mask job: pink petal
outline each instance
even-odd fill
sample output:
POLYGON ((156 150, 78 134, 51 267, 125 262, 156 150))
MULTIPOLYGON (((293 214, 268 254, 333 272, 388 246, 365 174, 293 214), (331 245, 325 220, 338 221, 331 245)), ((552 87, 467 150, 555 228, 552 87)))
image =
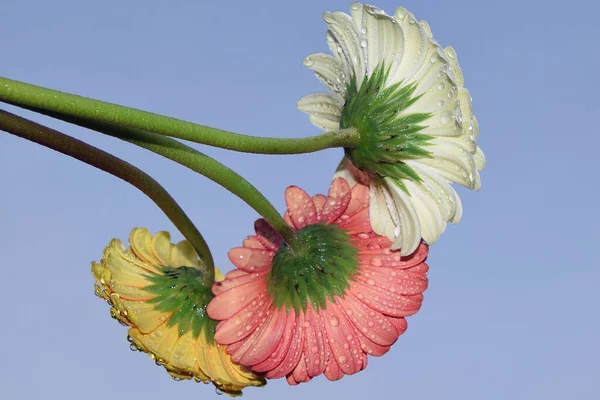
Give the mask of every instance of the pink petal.
POLYGON ((307 372, 307 367, 305 362, 303 358, 300 358, 298 364, 292 373, 294 382, 299 383, 307 382, 311 380, 307 372))
POLYGON ((247 272, 237 269, 233 269, 225 274, 225 278, 233 278, 241 276, 244 276, 248 274, 247 272))
POLYGON ((321 222, 321 211, 324 205, 327 200, 327 197, 321 194, 318 194, 314 196, 313 195, 312 199, 315 205, 317 212, 317 220, 321 222))
MULTIPOLYGON (((332 354, 329 359, 327 363, 327 365, 324 372, 325 377, 331 381, 336 381, 340 379, 344 376, 344 374, 339 367, 336 361, 332 358, 332 354)), ((331 355, 331 353, 331 350, 329 347, 329 351, 331 355)))
POLYGON ((297 317, 294 312, 288 312, 287 315, 285 325, 283 331, 283 336, 277 347, 273 352, 271 356, 262 362, 257 364, 252 367, 252 370, 260 373, 270 371, 281 365, 290 348, 290 345, 294 336, 294 331, 296 324, 297 317))
POLYGON ((370 308, 356 298, 349 292, 344 299, 338 299, 340 307, 345 313, 348 318, 353 324, 358 332, 360 332, 375 343, 384 346, 389 346, 395 342, 398 337, 398 333, 395 328, 387 318, 381 313, 370 308))
POLYGON ((360 261, 365 264, 369 264, 376 267, 391 267, 404 269, 416 266, 425 261, 428 254, 428 246, 422 243, 410 256, 401 256, 399 251, 393 251, 386 247, 382 249, 378 249, 377 246, 371 246, 366 249, 362 249, 359 254, 360 261))
POLYGON ((325 335, 321 321, 317 313, 313 309, 310 305, 307 308, 304 326, 306 330, 306 338, 304 355, 308 376, 313 377, 317 376, 323 373, 327 359, 326 359, 324 339, 325 335))
POLYGON ((339 226, 347 231, 351 235, 358 235, 358 234, 371 232, 372 230, 369 217, 369 209, 365 208, 345 219, 339 223, 339 226))
MULTIPOLYGON (((220 323, 215 332, 215 340, 219 343, 228 345, 242 340, 254 332, 263 321, 266 313, 271 306, 271 301, 264 301, 267 297, 266 290, 261 293, 259 293, 255 300, 240 310, 231 317, 220 323)), ((213 320, 214 310, 207 308, 208 314, 213 320)), ((212 303, 211 301, 209 308, 212 303)))
POLYGON ((422 295, 409 296, 385 291, 378 292, 376 287, 357 281, 350 282, 350 292, 369 307, 384 314, 398 317, 402 317, 415 314, 419 310, 421 305, 422 295))
POLYGON ((243 242, 243 247, 248 248, 252 248, 256 249, 265 250, 265 248, 261 242, 260 242, 256 236, 248 236, 243 242))
POLYGON ((362 364, 360 344, 352 325, 335 303, 328 302, 325 310, 320 310, 323 325, 327 334, 332 352, 330 359, 334 359, 342 372, 349 375, 360 371, 362 364))
POLYGON ((230 355, 232 354, 243 345, 244 341, 242 340, 231 344, 228 344, 226 347, 226 352, 230 355))
POLYGON ((426 260, 428 255, 428 245, 422 242, 416 250, 411 254, 407 256, 403 256, 398 267, 403 268, 407 268, 418 265, 426 260))
POLYGON ((383 346, 375 343, 360 332, 358 332, 358 336, 361 346, 362 351, 366 354, 377 357, 381 356, 385 354, 390 350, 390 346, 383 346))
POLYGON ((286 189, 285 195, 285 199, 289 215, 295 228, 299 229, 307 225, 314 224, 317 217, 316 208, 310 196, 306 192, 299 188, 294 186, 291 186, 286 189))
POLYGON ((393 325, 395 326, 397 331, 398 331, 399 335, 401 335, 406 331, 407 327, 407 323, 406 319, 402 317, 398 318, 390 316, 388 318, 393 325))
POLYGON ((237 248, 233 248, 228 254, 230 261, 238 268, 248 272, 261 272, 270 270, 272 261, 275 254, 273 251, 239 247, 237 248))
POLYGON ((380 236, 372 232, 365 232, 351 237, 353 245, 361 250, 361 252, 369 250, 372 250, 374 254, 382 254, 382 249, 391 247, 392 242, 388 238, 384 236, 380 236))
POLYGON ((297 317, 292 339, 288 351, 280 365, 276 368, 266 373, 266 378, 273 379, 280 378, 291 373, 297 365, 302 356, 302 352, 304 351, 304 339, 305 337, 303 328, 304 320, 304 316, 301 312, 297 317))
POLYGON ((224 320, 229 318, 257 298, 258 295, 266 293, 267 284, 266 280, 253 280, 230 289, 213 298, 207 307, 207 312, 212 319, 219 320, 224 320))
POLYGON ((416 266, 405 269, 405 271, 407 271, 424 276, 426 276, 428 272, 429 268, 427 264, 426 263, 422 263, 417 265, 416 266))
POLYGON ((287 383, 291 386, 297 386, 299 383, 294 380, 293 374, 289 374, 286 378, 287 383))
POLYGON ((236 356, 244 351, 244 345, 233 355, 237 358, 235 361, 242 365, 251 366, 255 365, 269 358, 281 341, 283 337, 283 331, 286 321, 286 314, 284 310, 273 310, 273 313, 263 326, 255 331, 247 340, 247 349, 241 357, 236 356))
POLYGON ((297 230, 294 226, 294 225, 290 216, 289 212, 286 210, 284 213, 283 217, 286 223, 295 230, 297 230))
POLYGON ((410 295, 419 294, 425 291, 428 286, 428 280, 424 275, 406 270, 395 268, 383 268, 363 266, 359 274, 355 276, 356 280, 371 286, 375 286, 383 291, 399 294, 410 295))
POLYGON ((258 239, 266 249, 276 252, 281 246, 283 241, 280 235, 263 219, 258 219, 255 223, 254 227, 257 235, 258 239))
POLYGON ((342 178, 336 178, 332 183, 329 190, 328 197, 321 211, 320 220, 329 224, 338 219, 346 210, 351 198, 351 190, 347 182, 342 178))
POLYGON ((362 209, 369 207, 369 187, 361 184, 356 184, 353 188, 352 186, 351 200, 345 213, 350 216, 358 212, 362 209))
POLYGON ((212 287, 212 291, 216 296, 228 290, 254 280, 266 279, 268 272, 256 273, 247 273, 239 270, 235 270, 243 273, 241 275, 233 276, 228 273, 226 277, 223 281, 215 282, 212 287))

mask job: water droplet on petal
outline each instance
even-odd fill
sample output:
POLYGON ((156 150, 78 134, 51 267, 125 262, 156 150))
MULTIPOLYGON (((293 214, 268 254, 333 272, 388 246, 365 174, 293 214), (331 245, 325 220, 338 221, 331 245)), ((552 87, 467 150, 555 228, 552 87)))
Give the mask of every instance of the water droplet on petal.
POLYGON ((304 60, 303 64, 307 67, 312 67, 314 65, 314 61, 309 57, 306 57, 304 60))
POLYGON ((440 117, 440 122, 442 125, 446 125, 450 123, 451 122, 453 118, 452 114, 448 111, 444 112, 443 112, 440 117))
POLYGON ((363 39, 360 43, 361 47, 366 48, 368 44, 367 40, 363 39))
POLYGON ((336 327, 339 325, 339 320, 336 316, 332 316, 329 321, 331 326, 336 327))
POLYGON ((338 358, 338 362, 341 364, 345 364, 348 360, 346 356, 341 356, 338 358))

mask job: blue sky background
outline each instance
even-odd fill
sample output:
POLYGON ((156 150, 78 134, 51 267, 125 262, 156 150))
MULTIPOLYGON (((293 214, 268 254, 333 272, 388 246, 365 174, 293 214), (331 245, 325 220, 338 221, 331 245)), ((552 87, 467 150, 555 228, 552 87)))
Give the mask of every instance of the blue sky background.
MULTIPOLYGON (((292 389, 283 381, 271 381, 266 389, 247 389, 245 399, 365 398, 446 399, 600 399, 599 290, 600 281, 598 188, 599 102, 598 6, 590 1, 454 1, 380 0, 375 4, 391 14, 399 4, 429 22, 440 44, 455 46, 481 129, 480 144, 489 159, 480 194, 459 189, 466 210, 462 223, 449 229, 430 252, 430 283, 421 312, 409 320, 409 328, 384 358, 371 358, 367 370, 333 384, 321 377, 292 389)), ((319 132, 294 105, 304 95, 324 89, 302 62, 306 54, 327 51, 323 11, 349 11, 350 1, 103 1, 99 2, 3 0, 0 6, 0 75, 242 133, 269 136, 308 136, 319 132)), ((216 398, 213 386, 173 381, 143 354, 129 352, 125 328, 108 318, 108 306, 94 297, 90 261, 100 259, 104 247, 113 236, 125 240, 131 228, 142 225, 154 231, 175 229, 154 205, 137 190, 112 177, 39 146, 0 133, 0 251, 2 263, 2 310, 0 384, 4 398, 33 399, 115 399, 216 398)), ((141 167, 163 183, 200 227, 224 271, 232 268, 225 254, 251 232, 256 213, 217 185, 167 160, 99 134, 36 116, 41 121, 116 154, 141 167)), ((342 153, 340 149, 300 156, 255 156, 203 149, 247 177, 282 211, 284 188, 294 183, 312 193, 325 192, 342 153)))

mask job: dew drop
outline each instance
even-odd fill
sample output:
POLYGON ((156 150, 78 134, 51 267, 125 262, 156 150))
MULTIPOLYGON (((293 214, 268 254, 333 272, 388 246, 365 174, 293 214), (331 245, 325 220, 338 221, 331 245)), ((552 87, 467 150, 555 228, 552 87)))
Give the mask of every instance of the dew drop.
POLYGON ((463 121, 462 120, 462 112, 459 104, 456 108, 456 119, 459 124, 462 125, 463 121))
POLYGON ((336 327, 339 325, 339 320, 336 316, 332 316, 329 321, 331 326, 336 327))
POLYGON ((445 112, 443 112, 440 117, 440 122, 442 125, 446 125, 450 123, 452 121, 453 117, 451 113, 447 111, 445 112))
POLYGON ((303 64, 307 67, 312 67, 314 65, 314 61, 309 57, 306 57, 303 62, 303 64))
POLYGON ((363 39, 360 43, 361 47, 366 48, 368 44, 367 40, 363 39))
POLYGON ((379 267, 383 265, 381 259, 377 258, 373 258, 371 261, 371 265, 377 267, 379 267))
POLYGON ((373 286, 375 285, 375 281, 372 279, 368 279, 367 282, 367 284, 373 286))
POLYGON ((440 91, 444 89, 445 87, 445 83, 441 82, 438 84, 438 88, 440 91))
POLYGON ((341 364, 345 364, 348 360, 349 359, 345 356, 341 356, 338 358, 338 362, 341 364))

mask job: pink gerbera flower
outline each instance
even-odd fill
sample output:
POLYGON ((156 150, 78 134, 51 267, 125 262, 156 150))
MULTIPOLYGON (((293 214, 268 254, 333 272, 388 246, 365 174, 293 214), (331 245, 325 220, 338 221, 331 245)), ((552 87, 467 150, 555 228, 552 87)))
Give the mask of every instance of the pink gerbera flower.
POLYGON ((407 328, 405 317, 418 312, 423 298, 422 293, 427 287, 427 245, 423 243, 410 256, 401 256, 399 252, 390 250, 390 240, 373 232, 369 219, 369 188, 359 183, 351 189, 344 179, 338 178, 331 185, 328 196, 318 195, 311 197, 298 187, 289 187, 285 194, 288 210, 284 217, 296 232, 296 240, 290 248, 262 218, 255 223, 256 236, 247 237, 242 247, 232 249, 228 256, 237 268, 227 274, 225 280, 214 284, 213 289, 215 296, 206 309, 210 317, 220 321, 216 329, 215 340, 226 345, 232 360, 270 378, 286 377, 290 384, 305 382, 323 373, 332 381, 363 370, 367 364, 367 355, 382 356, 407 328))

